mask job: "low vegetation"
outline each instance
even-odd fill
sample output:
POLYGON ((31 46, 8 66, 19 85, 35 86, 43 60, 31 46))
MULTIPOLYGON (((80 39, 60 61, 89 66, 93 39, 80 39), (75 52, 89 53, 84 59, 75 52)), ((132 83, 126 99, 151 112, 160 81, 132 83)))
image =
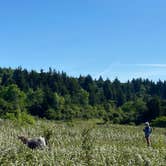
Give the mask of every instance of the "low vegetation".
POLYGON ((45 120, 37 120, 35 125, 28 124, 24 125, 21 125, 13 121, 5 120, 1 120, 0 135, 0 165, 9 166, 17 165, 32 166, 40 165, 49 166, 60 165, 58 166, 75 165, 92 165, 97 166, 108 165, 117 166, 121 165, 128 166, 144 166, 142 165, 151 166, 164 166, 166 162, 165 152, 166 150, 166 142, 165 129, 159 128, 153 128, 152 139, 152 147, 147 147, 142 130, 144 126, 130 126, 110 124, 105 124, 95 121, 87 121, 59 122, 53 122, 45 120), (44 136, 49 140, 46 148, 41 150, 41 149, 32 150, 20 142, 17 137, 19 135, 24 135, 29 137, 44 136))

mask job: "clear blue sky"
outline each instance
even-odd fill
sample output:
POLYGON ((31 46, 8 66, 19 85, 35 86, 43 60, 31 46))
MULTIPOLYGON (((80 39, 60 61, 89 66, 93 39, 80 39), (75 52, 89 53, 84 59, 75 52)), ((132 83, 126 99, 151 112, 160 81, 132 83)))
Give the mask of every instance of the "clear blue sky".
POLYGON ((39 70, 42 68, 46 70, 50 67, 60 71, 65 71, 69 75, 76 76, 89 74, 96 78, 101 75, 105 78, 109 77, 112 81, 116 76, 122 81, 139 77, 148 78, 153 80, 166 79, 166 0, 58 0, 6 0, 0 2, 0 67, 14 67, 22 66, 23 68, 39 70))

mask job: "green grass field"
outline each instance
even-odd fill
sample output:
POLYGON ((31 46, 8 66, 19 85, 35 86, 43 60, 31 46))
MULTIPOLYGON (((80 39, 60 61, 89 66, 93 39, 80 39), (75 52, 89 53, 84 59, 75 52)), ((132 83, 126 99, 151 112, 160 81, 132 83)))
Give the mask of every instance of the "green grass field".
POLYGON ((152 135, 152 147, 147 147, 144 139, 143 130, 142 132, 143 126, 136 127, 134 126, 112 125, 112 124, 101 125, 97 125, 94 121, 90 121, 67 123, 62 123, 46 121, 37 121, 34 126, 19 126, 12 122, 6 121, 0 121, 0 165, 10 166, 11 165, 27 165, 34 166, 45 165, 43 166, 51 165, 56 166, 84 165, 105 166, 103 165, 124 166, 138 166, 136 165, 145 166, 166 166, 166 133, 165 129, 154 128, 152 135), (36 136, 42 135, 48 133, 50 133, 50 138, 49 143, 47 148, 43 150, 32 150, 28 148, 24 145, 17 139, 17 135, 23 135, 31 137, 36 136))

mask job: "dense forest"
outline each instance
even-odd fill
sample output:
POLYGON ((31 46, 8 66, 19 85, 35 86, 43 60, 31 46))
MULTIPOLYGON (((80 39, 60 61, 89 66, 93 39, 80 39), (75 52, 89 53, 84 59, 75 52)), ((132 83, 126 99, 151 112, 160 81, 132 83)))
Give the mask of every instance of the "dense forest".
POLYGON ((2 118, 26 120, 31 122, 33 117, 37 117, 55 120, 71 120, 77 118, 83 119, 98 118, 102 118, 106 122, 126 124, 140 124, 146 121, 151 121, 164 127, 166 120, 166 81, 162 81, 154 82, 150 80, 138 78, 139 79, 134 79, 125 83, 122 83, 116 78, 112 81, 108 79, 104 80, 101 76, 99 79, 93 79, 90 75, 84 76, 80 76, 77 78, 69 76, 64 72, 58 72, 50 68, 46 73, 43 69, 39 72, 33 70, 29 71, 20 67, 16 69, 6 68, 0 68, 0 117, 2 118))

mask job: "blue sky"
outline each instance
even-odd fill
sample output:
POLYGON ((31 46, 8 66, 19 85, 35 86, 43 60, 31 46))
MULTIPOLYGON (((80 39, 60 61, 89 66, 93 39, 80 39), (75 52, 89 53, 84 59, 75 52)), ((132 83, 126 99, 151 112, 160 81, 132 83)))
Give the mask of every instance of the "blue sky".
POLYGON ((166 0, 69 0, 13 0, 0 1, 0 67, 14 67, 22 66, 23 68, 39 70, 42 68, 46 70, 50 67, 60 71, 65 71, 69 75, 75 76, 91 74, 95 79, 101 75, 105 78, 110 78, 112 81, 116 76, 122 81, 138 77, 147 78, 157 81, 158 79, 165 80, 166 76, 166 18, 166 0))

